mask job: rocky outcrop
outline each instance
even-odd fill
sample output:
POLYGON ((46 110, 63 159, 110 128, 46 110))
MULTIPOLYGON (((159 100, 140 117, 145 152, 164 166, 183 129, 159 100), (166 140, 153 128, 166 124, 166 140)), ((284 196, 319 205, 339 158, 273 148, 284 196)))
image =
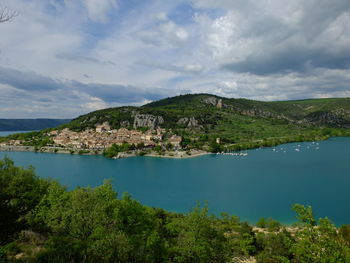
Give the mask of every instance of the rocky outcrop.
POLYGON ((135 113, 133 126, 135 130, 136 129, 140 127, 147 127, 151 129, 154 129, 158 127, 163 123, 164 123, 164 120, 162 116, 156 116, 149 114, 136 114, 135 113))
POLYGON ((350 120, 341 115, 334 112, 320 111, 309 114, 304 120, 306 122, 318 125, 324 125, 333 127, 338 128, 350 128, 350 120))
POLYGON ((204 99, 203 98, 203 102, 207 104, 209 104, 213 106, 216 106, 217 104, 217 98, 213 97, 208 97, 204 99))
POLYGON ((254 109, 240 110, 241 109, 237 110, 243 115, 254 117, 262 117, 266 118, 277 117, 277 115, 267 111, 263 111, 259 109, 256 109, 252 108, 254 109))
POLYGON ((120 124, 121 127, 128 128, 130 126, 130 122, 126 120, 125 121, 121 121, 120 124))
POLYGON ((213 97, 208 97, 204 99, 203 102, 207 104, 209 104, 220 109, 224 107, 224 104, 222 103, 222 99, 220 99, 213 97))
POLYGON ((276 114, 272 112, 266 111, 259 109, 256 108, 244 109, 239 108, 232 105, 224 104, 221 99, 220 99, 213 97, 208 97, 203 100, 204 103, 211 105, 220 109, 227 109, 235 111, 243 115, 254 117, 269 118, 284 119, 291 122, 292 120, 281 114, 276 114))
POLYGON ((190 128, 195 128, 199 127, 199 122, 193 117, 186 117, 179 119, 177 123, 178 125, 187 126, 185 127, 192 129, 190 128))
POLYGON ((236 107, 235 110, 239 112, 241 114, 246 116, 262 118, 272 118, 280 120, 284 120, 288 122, 293 123, 296 121, 282 114, 278 114, 273 112, 261 110, 261 109, 254 108, 248 109, 241 109, 236 107))

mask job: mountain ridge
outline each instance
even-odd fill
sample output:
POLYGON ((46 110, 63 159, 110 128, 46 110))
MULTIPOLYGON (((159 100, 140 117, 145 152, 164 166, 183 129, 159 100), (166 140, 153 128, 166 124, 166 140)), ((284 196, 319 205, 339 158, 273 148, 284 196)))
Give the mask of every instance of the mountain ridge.
POLYGON ((40 130, 49 128, 53 128, 59 125, 64 124, 70 121, 72 119, 62 119, 40 118, 33 118, 29 119, 17 118, 2 118, 4 119, 0 119, 0 131, 21 131, 40 130))
MULTIPOLYGON (((267 102, 244 99, 227 98, 209 94, 188 94, 167 98, 140 106, 124 106, 99 110, 82 115, 65 124, 52 129, 42 131, 32 135, 18 135, 11 138, 19 140, 26 145, 40 146, 53 145, 51 132, 56 129, 58 133, 72 137, 90 137, 89 141, 93 141, 88 131, 98 132, 94 135, 98 139, 103 139, 104 146, 108 145, 108 133, 123 134, 127 130, 142 137, 147 133, 160 129, 162 140, 157 140, 150 144, 165 148, 170 142, 170 138, 181 138, 180 150, 188 150, 192 149, 215 152, 237 150, 269 146, 290 142, 301 141, 321 140, 334 136, 350 136, 350 98, 318 99, 267 102), (98 131, 100 126, 109 128, 105 134, 98 131)), ((86 145, 85 139, 80 139, 79 144, 86 145)), ((130 143, 135 144, 130 138, 125 140, 130 143)))
POLYGON ((157 115, 162 116, 165 120, 166 126, 166 118, 170 119, 173 117, 195 117, 191 115, 201 115, 196 110, 207 110, 201 113, 207 112, 208 107, 212 107, 211 112, 218 112, 213 108, 233 114, 237 114, 260 118, 270 118, 285 119, 291 122, 296 122, 304 120, 305 123, 313 124, 315 121, 319 125, 341 128, 350 128, 350 98, 313 99, 282 101, 276 101, 270 102, 242 99, 227 98, 209 94, 188 94, 171 97, 149 103, 139 107, 133 106, 125 106, 121 107, 104 109, 88 113, 72 120, 74 122, 82 120, 85 124, 90 122, 84 117, 91 116, 96 116, 90 121, 94 124, 108 120, 108 114, 112 112, 119 112, 118 117, 121 121, 130 121, 136 114, 134 113, 157 115), (331 117, 342 119, 340 121, 334 122, 329 121, 331 117), (105 118, 100 118, 104 113, 107 117, 105 118))

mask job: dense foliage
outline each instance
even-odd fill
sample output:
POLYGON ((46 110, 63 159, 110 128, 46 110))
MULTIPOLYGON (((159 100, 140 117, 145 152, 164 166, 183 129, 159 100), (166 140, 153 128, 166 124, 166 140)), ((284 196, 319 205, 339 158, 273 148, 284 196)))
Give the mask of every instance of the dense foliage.
POLYGON ((38 131, 34 131, 26 133, 17 133, 9 135, 5 137, 0 137, 0 143, 2 142, 6 142, 10 140, 20 140, 22 146, 34 146, 36 151, 42 147, 48 146, 53 144, 53 141, 51 137, 47 135, 47 132, 51 130, 49 129, 45 129, 47 130, 38 131))
POLYGON ((298 226, 288 229, 272 219, 261 219, 258 223, 260 228, 255 229, 246 222, 241 222, 238 217, 223 214, 219 217, 209 214, 207 207, 196 206, 189 214, 170 213, 161 209, 144 206, 126 194, 119 198, 109 182, 95 188, 80 188, 70 191, 56 182, 38 178, 34 173, 33 168, 26 169, 15 166, 11 160, 5 158, 0 163, 0 262, 241 262, 238 260, 256 258, 257 262, 269 263, 286 262, 350 262, 350 226, 346 225, 338 229, 327 219, 315 220, 311 208, 300 205, 293 206, 299 220, 298 226))
POLYGON ((104 156, 111 158, 117 156, 119 152, 124 152, 128 151, 133 150, 136 148, 133 144, 129 144, 125 142, 123 144, 119 145, 114 144, 110 147, 106 148, 103 153, 104 156))

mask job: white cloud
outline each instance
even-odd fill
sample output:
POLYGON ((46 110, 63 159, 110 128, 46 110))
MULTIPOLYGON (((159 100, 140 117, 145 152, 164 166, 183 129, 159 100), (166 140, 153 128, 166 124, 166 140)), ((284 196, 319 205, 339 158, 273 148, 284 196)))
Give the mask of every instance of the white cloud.
POLYGON ((100 109, 107 108, 108 105, 102 100, 98 98, 94 97, 91 97, 89 102, 86 103, 82 106, 85 108, 91 111, 99 110, 100 109))
POLYGON ((179 73, 183 73, 196 74, 201 73, 203 70, 203 66, 199 64, 195 64, 177 65, 172 65, 168 63, 166 64, 164 64, 152 61, 140 61, 139 64, 148 67, 155 68, 163 70, 168 71, 179 73))
POLYGON ((126 104, 138 104, 154 99, 184 93, 208 92, 224 96, 260 99, 280 99, 328 96, 349 96, 350 40, 350 4, 348 0, 291 1, 269 0, 256 1, 248 0, 193 0, 165 1, 151 0, 139 1, 137 5, 127 0, 63 0, 30 0, 3 0, 2 4, 13 10, 18 11, 20 15, 10 23, 0 24, 0 35, 5 36, 0 39, 0 64, 6 74, 0 77, 7 85, 0 84, 0 116, 10 116, 12 107, 15 116, 20 117, 20 112, 27 116, 51 116, 72 117, 95 109, 126 104), (194 9, 188 8, 192 3, 194 9), (65 110, 59 111, 60 106, 65 110))
POLYGON ((161 13, 156 14, 156 18, 161 21, 167 21, 168 19, 168 17, 166 13, 164 12, 159 12, 161 13))
POLYGON ((112 10, 116 9, 118 6, 118 4, 117 0, 82 0, 86 8, 88 16, 92 21, 102 23, 107 23, 109 19, 108 15, 110 14, 112 10))
POLYGON ((151 44, 157 46, 179 46, 183 45, 187 41, 189 37, 189 33, 183 27, 179 26, 172 21, 168 20, 164 20, 156 27, 149 29, 144 29, 142 28, 134 35, 147 44, 151 44))
POLYGON ((201 28, 202 38, 217 65, 221 65, 227 70, 238 72, 249 72, 255 74, 272 74, 284 71, 305 71, 316 67, 335 68, 349 68, 350 38, 349 22, 350 16, 350 2, 343 0, 338 0, 333 4, 327 1, 310 1, 306 4, 302 1, 283 2, 278 0, 266 1, 232 1, 220 0, 216 1, 210 0, 193 1, 198 8, 220 7, 227 10, 226 13, 217 18, 212 18, 205 14, 200 14, 195 17, 201 28))

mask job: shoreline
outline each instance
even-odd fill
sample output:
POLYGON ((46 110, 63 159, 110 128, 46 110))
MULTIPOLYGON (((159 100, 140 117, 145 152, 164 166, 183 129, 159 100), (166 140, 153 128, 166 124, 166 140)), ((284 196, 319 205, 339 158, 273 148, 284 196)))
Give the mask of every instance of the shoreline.
MULTIPOLYGON (((31 152, 42 153, 63 154, 86 155, 99 155, 103 156, 103 150, 98 150, 76 149, 71 148, 49 147, 42 147, 36 150, 34 146, 23 146, 17 145, 19 146, 9 145, 0 145, 0 152, 31 152)), ((213 154, 212 153, 200 150, 192 150, 189 155, 186 151, 176 151, 170 152, 168 151, 162 154, 158 154, 155 152, 148 153, 142 156, 149 157, 167 158, 176 159, 184 159, 197 157, 209 154, 213 154)), ((138 152, 120 152, 118 155, 109 159, 120 159, 125 158, 136 157, 141 156, 136 153, 138 152)))
POLYGON ((214 154, 213 153, 200 150, 195 150, 189 153, 191 153, 192 154, 188 154, 187 152, 169 152, 162 155, 157 154, 153 153, 147 154, 143 156, 149 157, 164 158, 181 159, 185 159, 198 157, 210 154, 214 154), (173 154, 175 153, 175 155, 173 154))
MULTIPOLYGON (((103 156, 103 149, 82 149, 66 148, 50 146, 46 146, 39 148, 34 147, 36 146, 8 145, 0 144, 0 152, 33 152, 42 153, 63 154, 86 155, 99 155, 103 156)), ((188 155, 188 151, 167 151, 161 154, 154 152, 147 153, 143 155, 139 155, 138 152, 121 152, 116 156, 110 159, 118 159, 134 157, 141 156, 150 157, 178 159, 182 159, 193 158, 211 154, 218 154, 201 150, 190 150, 188 155)), ((311 142, 309 140, 302 141, 288 142, 266 147, 256 147, 245 149, 244 150, 252 150, 262 148, 272 148, 280 145, 299 142, 300 143, 311 142)), ((350 136, 334 136, 322 139, 314 140, 315 141, 324 141, 332 138, 336 138, 343 137, 347 138, 350 136)), ((235 152, 241 152, 242 150, 236 150, 235 152)))

